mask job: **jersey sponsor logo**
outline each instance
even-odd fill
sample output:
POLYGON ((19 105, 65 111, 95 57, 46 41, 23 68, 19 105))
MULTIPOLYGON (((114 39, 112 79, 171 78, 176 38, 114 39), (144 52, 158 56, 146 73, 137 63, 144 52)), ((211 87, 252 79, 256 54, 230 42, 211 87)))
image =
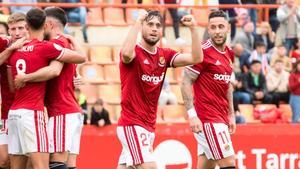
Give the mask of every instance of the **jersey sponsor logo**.
POLYGON ((162 81, 164 78, 165 73, 162 73, 161 76, 152 76, 154 75, 151 76, 143 74, 141 79, 143 80, 141 81, 151 82, 156 85, 157 84, 161 82, 162 82, 162 81))
POLYGON ((165 58, 162 56, 160 56, 159 59, 159 64, 158 65, 162 67, 166 66, 165 65, 165 58))
POLYGON ((227 83, 229 83, 230 79, 231 81, 231 76, 226 74, 214 74, 214 78, 212 79, 216 80, 225 81, 227 83))
POLYGON ((215 63, 215 65, 218 65, 216 66, 221 65, 221 63, 218 59, 215 63))
POLYGON ((146 59, 142 62, 145 64, 149 65, 150 64, 148 60, 149 59, 146 59))

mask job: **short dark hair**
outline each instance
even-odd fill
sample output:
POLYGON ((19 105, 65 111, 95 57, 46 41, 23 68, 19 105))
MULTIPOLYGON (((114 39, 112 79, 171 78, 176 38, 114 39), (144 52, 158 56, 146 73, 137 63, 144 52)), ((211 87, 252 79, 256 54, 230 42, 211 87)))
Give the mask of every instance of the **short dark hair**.
POLYGON ((26 15, 26 21, 29 27, 34 30, 38 30, 42 28, 44 26, 46 18, 46 13, 41 9, 37 8, 33 8, 29 10, 26 15))
POLYGON ((250 65, 251 66, 256 64, 260 64, 262 63, 258 60, 253 60, 250 65))
POLYGON ((159 11, 155 10, 151 10, 147 11, 148 13, 149 14, 145 17, 144 21, 148 22, 149 21, 155 17, 157 17, 160 23, 163 24, 164 24, 164 20, 163 17, 159 11))
POLYGON ((228 20, 226 13, 222 10, 212 10, 210 14, 209 15, 209 20, 212 18, 218 17, 222 17, 227 20, 228 20))
POLYGON ((45 7, 45 12, 47 17, 52 17, 56 19, 64 26, 67 24, 67 16, 65 12, 62 8, 58 7, 47 7, 46 9, 45 7))
POLYGON ((261 41, 257 41, 255 44, 256 49, 258 47, 266 47, 266 44, 265 43, 261 41))

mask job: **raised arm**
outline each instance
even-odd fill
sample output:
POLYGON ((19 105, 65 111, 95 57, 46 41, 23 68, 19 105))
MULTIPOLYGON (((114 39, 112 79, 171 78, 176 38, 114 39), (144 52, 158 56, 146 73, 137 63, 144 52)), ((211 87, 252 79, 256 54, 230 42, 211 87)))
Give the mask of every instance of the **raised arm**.
POLYGON ((130 63, 133 59, 134 59, 135 55, 134 51, 137 40, 138 34, 141 29, 142 24, 144 20, 147 15, 147 12, 144 10, 140 10, 139 12, 139 16, 136 22, 131 28, 128 33, 127 37, 126 37, 121 50, 121 54, 122 62, 126 64, 130 63))
POLYGON ((44 67, 40 69, 35 72, 27 74, 20 74, 16 75, 14 82, 15 84, 15 88, 19 88, 24 87, 27 82, 40 82, 49 80, 55 77, 59 76, 60 73, 63 67, 63 63, 62 63, 58 61, 54 60, 50 62, 49 66, 44 67))
POLYGON ((189 119, 189 123, 191 128, 193 132, 197 133, 202 131, 202 124, 198 117, 193 104, 192 85, 198 77, 198 74, 192 72, 186 69, 184 71, 184 76, 181 85, 181 91, 184 102, 185 107, 187 111, 189 119))
POLYGON ((203 61, 203 53, 201 45, 201 41, 198 30, 196 26, 197 25, 195 20, 193 16, 191 15, 187 15, 182 18, 182 20, 183 24, 189 27, 191 32, 192 44, 191 49, 192 47, 192 53, 190 54, 179 54, 174 60, 173 65, 174 67, 178 67, 200 63, 203 61))

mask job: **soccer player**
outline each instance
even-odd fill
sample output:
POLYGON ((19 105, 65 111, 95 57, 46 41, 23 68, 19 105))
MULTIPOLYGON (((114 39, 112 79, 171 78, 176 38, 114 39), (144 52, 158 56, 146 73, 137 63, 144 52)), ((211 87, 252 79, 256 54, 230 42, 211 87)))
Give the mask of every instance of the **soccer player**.
POLYGON ((4 168, 8 166, 9 161, 8 150, 7 143, 8 145, 7 130, 8 132, 7 125, 7 118, 9 109, 13 101, 14 97, 14 93, 10 90, 8 82, 7 70, 7 66, 6 61, 10 54, 16 49, 22 46, 24 42, 25 38, 23 38, 27 35, 27 31, 25 27, 26 23, 25 18, 25 14, 16 12, 12 14, 8 19, 8 25, 9 29, 8 31, 11 37, 10 39, 5 38, 1 37, 0 40, 0 53, 1 51, 0 58, 0 70, 1 82, 0 80, 1 88, 1 96, 2 100, 1 107, 1 118, 2 128, 0 128, 0 168, 4 168), (16 43, 17 39, 21 44, 16 43), (14 42, 13 45, 9 43, 14 42))
POLYGON ((234 151, 230 137, 230 134, 234 133, 236 128, 232 97, 233 90, 230 81, 233 68, 232 64, 234 55, 231 49, 226 44, 226 38, 230 28, 226 15, 223 11, 219 10, 210 13, 209 17, 208 30, 210 37, 208 40, 202 43, 202 49, 204 59, 202 63, 186 67, 181 89, 184 103, 188 113, 190 126, 198 143, 198 169, 214 168, 216 164, 222 169, 234 169, 235 167, 234 151), (193 84, 194 98, 192 92, 193 94, 191 84, 193 84))
MULTIPOLYGON (((17 86, 23 86, 22 84, 29 82, 37 82, 52 79, 47 81, 47 86, 45 102, 49 118, 49 129, 50 151, 51 155, 50 162, 50 168, 61 169, 67 169, 67 160, 69 159, 69 169, 73 169, 76 168, 76 157, 79 153, 81 131, 83 126, 83 117, 79 106, 76 100, 74 93, 73 77, 76 75, 76 65, 71 63, 64 63, 62 71, 58 65, 63 63, 52 63, 58 61, 52 61, 49 66, 43 68, 33 73, 22 75, 18 75, 15 80, 17 86), (61 74, 53 79, 53 75, 55 76, 60 73, 61 74), (57 89, 53 90, 53 86, 57 86, 57 89), (48 72, 58 72, 52 74, 48 72)), ((46 17, 46 22, 45 37, 49 38, 50 41, 61 45, 66 48, 72 49, 72 46, 79 49, 79 44, 74 39, 69 36, 67 38, 63 35, 64 28, 67 22, 67 17, 64 11, 58 7, 49 7, 45 9, 46 17)))
POLYGON ((119 164, 118 169, 131 168, 131 167, 147 169, 157 168, 152 152, 152 146, 154 139, 154 134, 156 119, 156 115, 158 100, 165 76, 168 67, 176 67, 189 65, 198 63, 202 61, 202 51, 198 49, 201 45, 194 18, 190 14, 182 18, 182 23, 190 28, 192 40, 192 54, 180 54, 171 49, 165 48, 161 48, 156 46, 161 37, 163 20, 161 14, 157 11, 144 12, 139 15, 139 17, 134 26, 130 29, 120 53, 120 68, 122 93, 121 104, 121 116, 118 123, 117 132, 118 137, 123 147, 119 160, 119 164), (141 42, 136 44, 139 30, 142 36, 141 42))
MULTIPOLYGON (((9 142, 8 147, 9 154, 11 155, 11 167, 14 169, 21 169, 26 166, 27 156, 29 156, 34 169, 49 169, 49 146, 47 128, 43 111, 44 109, 44 102, 46 82, 37 82, 35 83, 27 83, 26 86, 15 91, 15 97, 12 105, 9 111, 8 120, 8 138, 9 142)), ((48 65, 51 60, 55 59, 59 61, 70 63, 80 63, 84 62, 86 57, 79 53, 63 47, 51 42, 43 41, 44 37, 44 30, 46 15, 43 10, 36 8, 32 8, 26 15, 26 19, 29 35, 29 40, 23 47, 12 54, 9 59, 9 66, 11 66, 13 78, 14 77, 19 74, 26 74, 34 72, 48 65)))

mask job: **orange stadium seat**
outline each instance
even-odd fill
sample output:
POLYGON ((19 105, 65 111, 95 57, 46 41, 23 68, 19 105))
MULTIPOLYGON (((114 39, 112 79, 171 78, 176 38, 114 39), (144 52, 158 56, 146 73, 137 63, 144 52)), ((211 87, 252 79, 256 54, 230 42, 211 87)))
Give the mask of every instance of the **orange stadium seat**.
POLYGON ((99 97, 103 98, 105 102, 107 102, 109 104, 113 104, 120 103, 121 97, 121 89, 120 84, 105 84, 103 85, 99 85, 98 88, 99 97))
POLYGON ((176 83, 176 79, 174 77, 174 69, 171 68, 167 69, 167 70, 165 79, 166 78, 170 84, 172 84, 176 83))
POLYGON ((80 67, 80 73, 82 76, 84 80, 85 81, 93 83, 93 82, 95 83, 104 81, 104 76, 102 67, 96 64, 85 64, 80 67))
POLYGON ((186 116, 185 118, 186 114, 185 111, 186 111, 183 105, 179 105, 179 104, 177 105, 167 105, 162 107, 162 113, 163 111, 162 117, 163 121, 168 122, 185 122, 186 120, 186 116))
POLYGON ((254 110, 254 106, 251 104, 239 104, 238 106, 241 114, 245 117, 247 123, 256 123, 260 122, 259 120, 255 120, 253 114, 254 110))
POLYGON ((171 83, 170 88, 171 86, 171 91, 176 95, 178 103, 181 104, 183 103, 183 99, 181 93, 180 85, 177 84, 173 85, 171 83))
POLYGON ((97 98, 98 98, 97 93, 98 92, 95 92, 97 89, 96 85, 86 84, 81 86, 80 85, 80 90, 83 92, 87 99, 87 103, 90 104, 91 104, 95 103, 97 98))
POLYGON ((111 47, 105 46, 91 46, 90 49, 90 61, 94 63, 111 63, 112 61, 112 51, 111 47))
POLYGON ((195 19, 199 25, 200 23, 201 27, 202 25, 206 25, 208 22, 208 20, 209 10, 205 9, 192 9, 192 13, 195 17, 195 19))
POLYGON ((120 51, 122 47, 120 46, 116 46, 114 47, 113 48, 113 61, 118 62, 119 62, 120 58, 120 51))
POLYGON ((183 72, 184 74, 183 70, 184 72, 184 67, 177 67, 177 69, 176 67, 174 71, 175 75, 174 73, 175 77, 175 78, 177 82, 181 82, 183 77, 183 72))
POLYGON ((108 110, 109 114, 109 117, 112 123, 117 123, 118 120, 120 116, 120 109, 121 109, 119 104, 108 104, 104 107, 108 110))
POLYGON ((104 20, 105 24, 118 26, 122 26, 126 25, 124 16, 124 10, 121 8, 111 8, 109 7, 104 9, 104 20))
POLYGON ((285 118, 289 120, 290 121, 291 121, 292 115, 292 110, 290 105, 288 104, 280 104, 279 107, 280 111, 281 110, 283 118, 285 118))
POLYGON ((89 8, 89 12, 87 14, 87 24, 90 25, 102 25, 104 24, 103 20, 102 9, 100 8, 89 8))
POLYGON ((172 25, 173 21, 170 13, 168 9, 166 9, 165 12, 166 12, 165 17, 166 15, 165 24, 168 25, 172 25))
POLYGON ((127 8, 129 9, 126 9, 126 20, 127 24, 131 24, 135 23, 136 20, 138 16, 138 9, 131 8, 127 8))
POLYGON ((117 64, 104 65, 104 71, 105 79, 106 81, 115 82, 120 82, 120 75, 119 64, 115 63, 117 64))

